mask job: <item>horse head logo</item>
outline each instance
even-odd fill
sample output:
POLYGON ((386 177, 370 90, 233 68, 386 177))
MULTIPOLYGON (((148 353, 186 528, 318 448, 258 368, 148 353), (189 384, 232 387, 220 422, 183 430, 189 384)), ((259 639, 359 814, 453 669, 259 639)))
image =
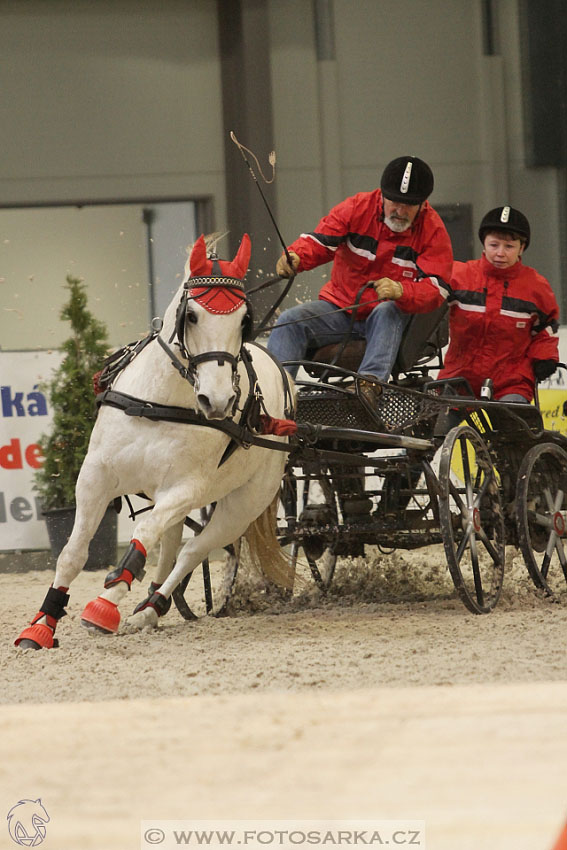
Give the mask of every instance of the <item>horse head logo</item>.
POLYGON ((29 847, 39 846, 44 840, 46 836, 46 829, 45 825, 50 819, 39 797, 37 800, 24 799, 19 801, 8 813, 7 817, 9 833, 13 841, 20 846, 29 847))

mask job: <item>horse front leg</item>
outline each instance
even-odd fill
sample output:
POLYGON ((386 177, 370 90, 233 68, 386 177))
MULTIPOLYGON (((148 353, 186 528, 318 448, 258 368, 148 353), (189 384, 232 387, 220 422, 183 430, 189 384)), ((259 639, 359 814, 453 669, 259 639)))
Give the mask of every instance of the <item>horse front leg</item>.
POLYGON ((89 629, 105 633, 117 633, 120 622, 119 604, 130 590, 134 579, 141 581, 144 577, 147 554, 160 540, 165 540, 165 555, 161 558, 157 569, 166 575, 172 564, 171 556, 176 546, 175 541, 180 540, 183 520, 187 514, 186 505, 186 491, 182 494, 169 491, 165 500, 157 500, 151 513, 136 526, 130 545, 116 568, 105 577, 104 589, 98 597, 87 604, 81 616, 81 623, 89 629))
POLYGON ((67 543, 63 548, 57 560, 54 579, 38 612, 16 640, 15 645, 22 649, 48 649, 56 647, 58 643, 54 636, 58 621, 65 616, 69 597, 69 589, 73 581, 81 571, 88 558, 88 548, 112 497, 108 472, 100 465, 87 456, 77 482, 76 495, 76 511, 73 529, 67 543))

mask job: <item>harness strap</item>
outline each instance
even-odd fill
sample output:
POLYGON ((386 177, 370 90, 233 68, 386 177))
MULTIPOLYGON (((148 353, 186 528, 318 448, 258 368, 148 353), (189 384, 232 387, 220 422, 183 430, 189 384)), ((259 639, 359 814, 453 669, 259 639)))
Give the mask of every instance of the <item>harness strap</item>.
MULTIPOLYGON (((263 352, 267 354, 278 368, 281 378, 284 391, 284 418, 292 418, 295 413, 295 405, 289 382, 289 375, 280 362, 269 349, 255 341, 252 341, 247 344, 260 348, 263 352)), ((243 351, 247 351, 246 350, 243 346, 243 351)))
POLYGON ((253 445, 287 452, 291 451, 289 445, 263 439, 253 432, 245 425, 238 424, 231 420, 208 420, 200 413, 194 410, 174 406, 162 405, 155 405, 124 393, 112 390, 107 390, 98 396, 96 400, 97 405, 107 404, 123 411, 126 415, 149 419, 155 421, 166 421, 191 424, 219 430, 231 438, 241 447, 247 449, 253 445))
MULTIPOLYGON (((249 390, 248 395, 242 409, 241 422, 251 431, 257 430, 260 419, 260 399, 255 391, 257 380, 257 376, 252 363, 252 357, 248 350, 243 346, 241 350, 241 358, 246 370, 249 384, 249 390)), ((239 443, 232 437, 224 452, 218 464, 219 467, 229 459, 239 446, 239 443)))
POLYGON ((110 386, 121 371, 150 343, 155 339, 159 332, 155 330, 137 342, 130 343, 107 357, 103 362, 103 368, 93 376, 93 383, 95 396, 110 386))
POLYGON ((159 334, 156 339, 170 359, 173 365, 184 379, 189 381, 192 385, 192 381, 188 367, 184 366, 175 354, 159 334))

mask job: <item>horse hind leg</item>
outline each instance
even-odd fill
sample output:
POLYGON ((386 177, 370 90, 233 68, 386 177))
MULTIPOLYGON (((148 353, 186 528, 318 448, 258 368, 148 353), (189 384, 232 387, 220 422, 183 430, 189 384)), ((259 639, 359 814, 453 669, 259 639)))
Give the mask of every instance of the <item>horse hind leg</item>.
MULTIPOLYGON (((183 522, 166 529, 160 542, 160 549, 158 561, 155 574, 155 580, 150 582, 147 595, 134 609, 133 615, 147 606, 154 595, 160 589, 163 582, 167 576, 171 571, 176 560, 178 550, 181 543, 183 530, 183 522)), ((171 596, 168 601, 167 608, 164 612, 165 614, 171 606, 171 596)))
MULTIPOLYGON (((143 608, 138 610, 127 619, 126 624, 128 631, 137 631, 148 626, 156 626, 159 619, 169 606, 172 592, 182 580, 196 568, 209 554, 213 549, 220 549, 236 541, 259 523, 265 526, 267 522, 273 522, 272 536, 275 542, 275 548, 264 548, 264 554, 268 555, 271 561, 279 556, 280 548, 275 537, 275 502, 279 495, 254 519, 256 511, 262 509, 252 507, 251 513, 247 515, 243 510, 243 505, 254 505, 254 499, 258 499, 259 486, 257 480, 253 480, 219 501, 210 521, 200 534, 188 540, 181 551, 174 567, 161 586, 145 604, 143 608)), ((290 579, 288 575, 282 581, 283 571, 276 576, 272 576, 278 583, 289 583, 290 579)), ((264 505, 269 496, 269 492, 264 499, 264 505)), ((264 544, 268 535, 263 534, 264 544)))

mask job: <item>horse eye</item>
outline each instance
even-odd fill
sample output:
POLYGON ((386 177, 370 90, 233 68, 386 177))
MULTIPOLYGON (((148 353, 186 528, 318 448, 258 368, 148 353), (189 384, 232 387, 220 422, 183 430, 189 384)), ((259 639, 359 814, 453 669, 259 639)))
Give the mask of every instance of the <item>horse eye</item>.
POLYGON ((188 322, 192 324, 196 324, 197 322, 197 318, 196 314, 192 311, 187 311, 186 318, 188 322))

